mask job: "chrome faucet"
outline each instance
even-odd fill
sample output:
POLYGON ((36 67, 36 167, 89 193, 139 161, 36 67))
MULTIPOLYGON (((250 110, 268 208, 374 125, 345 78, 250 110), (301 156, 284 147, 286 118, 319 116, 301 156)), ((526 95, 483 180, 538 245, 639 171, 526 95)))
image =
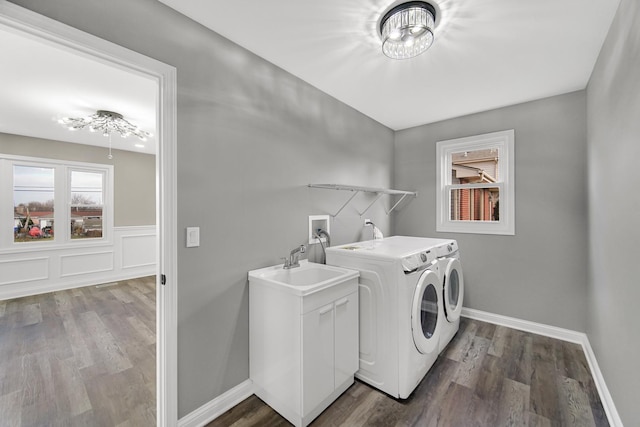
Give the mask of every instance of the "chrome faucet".
POLYGON ((299 258, 300 254, 306 253, 306 248, 303 244, 298 247, 293 249, 290 254, 287 260, 286 258, 283 267, 284 269, 288 269, 295 268, 300 266, 299 262, 299 258))

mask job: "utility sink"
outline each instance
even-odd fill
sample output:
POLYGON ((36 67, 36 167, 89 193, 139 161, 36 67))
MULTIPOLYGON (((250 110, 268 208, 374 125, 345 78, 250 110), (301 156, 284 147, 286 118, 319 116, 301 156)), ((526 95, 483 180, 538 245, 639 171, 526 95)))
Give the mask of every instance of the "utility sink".
POLYGON ((301 260, 299 267, 288 269, 283 269, 283 264, 277 265, 255 270, 249 272, 249 280, 265 284, 265 285, 287 291, 296 295, 304 296, 322 290, 329 288, 359 276, 359 272, 354 270, 333 266, 308 262, 307 260, 301 260))

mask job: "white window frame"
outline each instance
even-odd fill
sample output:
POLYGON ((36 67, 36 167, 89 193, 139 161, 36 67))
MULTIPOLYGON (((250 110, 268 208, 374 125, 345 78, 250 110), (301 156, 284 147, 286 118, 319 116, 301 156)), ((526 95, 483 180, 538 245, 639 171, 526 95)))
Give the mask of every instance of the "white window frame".
POLYGON ((0 206, 5 207, 0 210, 0 253, 11 253, 35 251, 46 249, 58 249, 109 245, 113 245, 114 211, 114 203, 113 166, 109 165, 12 155, 0 154, 0 206), (14 242, 12 229, 14 209, 13 190, 13 165, 54 168, 54 239, 50 240, 27 242, 14 242), (85 171, 103 174, 103 212, 102 237, 79 239, 71 239, 69 223, 71 219, 71 170, 85 171))
POLYGON ((437 195, 436 199, 437 215, 436 232, 447 232, 507 235, 515 235, 515 196, 514 147, 515 133, 512 129, 497 132, 449 140, 438 141, 436 145, 437 163, 437 195), (451 220, 451 190, 459 188, 499 188, 500 195, 499 214, 499 221, 473 221, 451 220), (499 157, 498 170, 498 182, 489 184, 452 184, 451 180, 452 172, 452 163, 451 158, 454 153, 486 149, 497 148, 499 157))

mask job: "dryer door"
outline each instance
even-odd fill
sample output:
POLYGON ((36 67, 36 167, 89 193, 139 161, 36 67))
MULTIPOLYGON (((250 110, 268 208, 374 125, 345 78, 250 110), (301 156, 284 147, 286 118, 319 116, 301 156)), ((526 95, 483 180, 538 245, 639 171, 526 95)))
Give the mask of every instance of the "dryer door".
POLYGON ((426 270, 421 276, 415 290, 412 307, 412 334, 416 348, 423 354, 431 353, 438 350, 440 332, 437 324, 440 310, 438 296, 439 294, 440 280, 437 274, 430 270, 426 270))
POLYGON ((459 319, 463 303, 464 287, 464 282, 461 264, 459 260, 460 259, 452 258, 447 261, 445 271, 443 292, 444 296, 444 310, 447 321, 454 322, 459 319))

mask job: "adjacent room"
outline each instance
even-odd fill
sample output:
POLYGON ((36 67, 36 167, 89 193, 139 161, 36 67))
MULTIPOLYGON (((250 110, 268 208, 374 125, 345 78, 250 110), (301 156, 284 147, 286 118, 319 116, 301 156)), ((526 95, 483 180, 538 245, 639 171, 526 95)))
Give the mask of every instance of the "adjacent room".
POLYGON ((115 425, 126 421, 144 425, 156 424, 156 164, 155 117, 157 90, 156 82, 18 33, 0 30, 0 47, 4 61, 0 71, 2 108, 0 164, 2 207, 3 222, 14 224, 0 232, 0 375, 2 386, 0 401, 0 425, 86 424, 115 425), (133 138, 121 138, 114 111, 120 111, 150 131, 133 138))
POLYGON ((632 361, 640 349, 636 334, 638 209, 634 160, 640 156, 640 3, 635 0, 567 0, 534 2, 445 0, 327 2, 155 0, 125 1, 15 0, 0 2, 2 102, 0 118, 1 219, 0 248, 0 419, 17 426, 45 425, 64 412, 83 425, 338 425, 353 426, 636 425, 640 419, 637 398, 640 376, 632 361), (113 123, 126 118, 134 134, 121 139, 115 127, 100 131, 98 121, 113 123), (157 406, 142 409, 138 398, 149 391, 157 406), (67 350, 52 332, 67 330, 67 350), (133 333, 116 344, 118 326, 133 333), (106 377, 130 369, 135 379, 106 377), (44 399, 66 390, 86 390, 55 399, 44 399), (98 377, 77 387, 90 371, 98 377), (138 132, 152 143, 141 148, 138 132), (151 94, 144 103, 131 94, 151 94), (31 334, 19 339, 15 328, 31 334))

